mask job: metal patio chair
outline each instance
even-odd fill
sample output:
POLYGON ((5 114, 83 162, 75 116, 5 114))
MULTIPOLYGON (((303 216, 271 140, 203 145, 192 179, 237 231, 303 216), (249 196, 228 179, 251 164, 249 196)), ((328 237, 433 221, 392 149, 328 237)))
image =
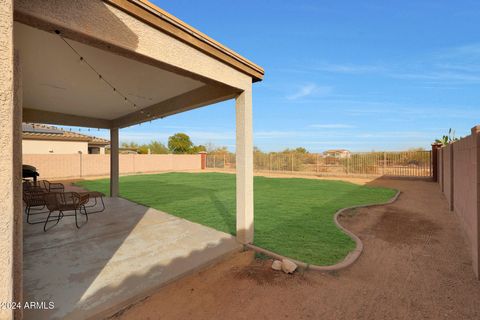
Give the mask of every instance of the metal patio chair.
POLYGON ((47 180, 39 180, 41 181, 36 182, 46 190, 46 191, 51 192, 64 192, 65 190, 65 188, 63 184, 61 183, 54 183, 47 180))
POLYGON ((81 194, 74 192, 51 192, 44 195, 46 206, 49 211, 48 216, 44 224, 44 231, 47 232, 47 224, 51 221, 57 221, 54 225, 55 227, 61 219, 66 216, 75 216, 75 224, 78 229, 81 227, 78 223, 78 213, 85 216, 85 223, 88 222, 88 213, 86 210, 85 206, 89 201, 89 194, 81 194), (73 211, 73 214, 65 214, 66 211, 73 211), (56 211, 58 211, 57 215, 53 215, 51 214, 56 211))
POLYGON ((25 213, 27 217, 27 223, 32 224, 44 223, 45 220, 30 221, 30 216, 35 215, 48 213, 49 211, 44 209, 46 208, 45 196, 46 192, 40 188, 24 188, 23 195, 23 200, 25 204, 25 213))
POLYGON ((90 200, 93 200, 93 204, 87 205, 85 205, 85 207, 88 211, 87 210, 88 214, 91 214, 103 212, 106 209, 105 204, 103 198, 105 195, 104 193, 95 191, 91 191, 87 192, 79 192, 79 194, 88 194, 90 200), (97 199, 99 198, 100 200, 100 205, 98 205, 99 203, 97 199), (91 209, 96 208, 96 211, 91 209))
POLYGON ((61 183, 54 183, 47 180, 41 180, 37 181, 24 181, 23 185, 24 189, 24 191, 27 190, 34 190, 41 189, 45 191, 46 192, 64 192, 65 188, 63 184, 61 183))

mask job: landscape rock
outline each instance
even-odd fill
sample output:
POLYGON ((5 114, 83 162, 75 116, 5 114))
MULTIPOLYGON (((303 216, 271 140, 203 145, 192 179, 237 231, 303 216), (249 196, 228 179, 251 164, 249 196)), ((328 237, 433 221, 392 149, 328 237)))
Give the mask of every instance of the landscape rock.
POLYGON ((281 269, 282 267, 283 272, 288 273, 292 273, 297 269, 297 265, 293 262, 287 259, 283 259, 281 265, 281 269))
POLYGON ((279 271, 282 270, 282 261, 278 260, 274 260, 272 264, 272 269, 275 270, 279 271))

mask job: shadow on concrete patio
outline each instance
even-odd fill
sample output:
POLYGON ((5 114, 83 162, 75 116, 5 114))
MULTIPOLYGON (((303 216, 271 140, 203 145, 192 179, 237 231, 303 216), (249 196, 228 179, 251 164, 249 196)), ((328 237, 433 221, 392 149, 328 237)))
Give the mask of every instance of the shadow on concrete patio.
POLYGON ((241 248, 233 236, 170 215, 120 198, 105 198, 107 208, 105 212, 91 215, 88 223, 78 230, 75 227, 73 217, 66 217, 55 227, 44 234, 41 225, 24 225, 24 269, 25 279, 24 283, 25 301, 51 301, 55 303, 55 310, 25 310, 25 319, 81 319, 104 316, 116 312, 119 308, 144 297, 165 284, 241 248))

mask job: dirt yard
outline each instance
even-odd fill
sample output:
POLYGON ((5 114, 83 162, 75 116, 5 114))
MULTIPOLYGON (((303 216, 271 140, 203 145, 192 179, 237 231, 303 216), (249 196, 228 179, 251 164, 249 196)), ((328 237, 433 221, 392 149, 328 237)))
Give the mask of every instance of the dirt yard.
POLYGON ((310 271, 287 275, 270 269, 271 261, 253 260, 251 252, 242 253, 201 272, 173 283, 146 299, 115 315, 116 319, 349 319, 480 319, 480 282, 475 280, 467 247, 456 216, 448 210, 447 205, 436 184, 424 181, 388 180, 376 180, 367 184, 392 187, 402 191, 400 198, 392 205, 368 209, 358 209, 347 213, 342 219, 343 224, 358 235, 364 243, 365 249, 359 260, 346 270, 327 274, 310 271))

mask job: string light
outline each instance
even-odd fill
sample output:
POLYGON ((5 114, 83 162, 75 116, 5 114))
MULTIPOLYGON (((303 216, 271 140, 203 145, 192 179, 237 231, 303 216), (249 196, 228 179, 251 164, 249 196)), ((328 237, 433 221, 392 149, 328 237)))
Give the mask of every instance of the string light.
MULTIPOLYGON (((96 74, 97 74, 98 78, 103 81, 116 93, 121 97, 122 97, 124 101, 132 106, 133 108, 137 108, 137 105, 124 94, 115 87, 112 83, 107 80, 88 62, 70 43, 62 36, 60 31, 59 30, 55 30, 55 32, 66 45, 79 57, 80 61, 84 63, 96 74)), ((139 111, 143 114, 143 110, 139 111)))

